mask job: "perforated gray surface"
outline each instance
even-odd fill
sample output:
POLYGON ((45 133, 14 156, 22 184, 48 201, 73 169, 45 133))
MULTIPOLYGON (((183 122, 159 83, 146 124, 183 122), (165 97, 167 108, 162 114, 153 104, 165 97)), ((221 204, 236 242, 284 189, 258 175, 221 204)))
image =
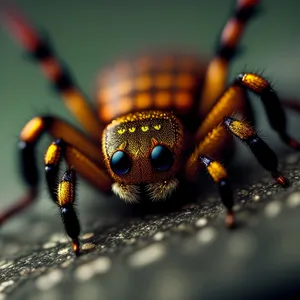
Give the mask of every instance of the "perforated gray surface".
MULTIPOLYGON (((95 221, 102 216, 92 211, 89 214, 90 223, 82 235, 83 256, 75 258, 66 237, 58 230, 51 231, 51 222, 41 238, 37 229, 42 221, 34 218, 27 223, 27 228, 22 228, 22 232, 28 232, 28 238, 23 236, 19 245, 17 237, 6 236, 6 240, 1 242, 0 279, 0 299, 5 299, 6 295, 11 299, 63 299, 67 296, 74 299, 201 299, 248 299, 269 297, 287 299, 296 293, 300 294, 300 289, 298 283, 300 263, 299 223, 300 205, 300 154, 291 154, 281 161, 283 173, 290 179, 291 186, 284 190, 272 181, 268 174, 253 180, 251 185, 240 185, 235 191, 237 199, 236 210, 240 226, 234 230, 227 230, 223 225, 224 214, 216 193, 200 198, 194 203, 172 212, 139 216, 115 217, 107 227, 104 222, 95 221)), ((47 221, 57 223, 57 217, 47 221)))

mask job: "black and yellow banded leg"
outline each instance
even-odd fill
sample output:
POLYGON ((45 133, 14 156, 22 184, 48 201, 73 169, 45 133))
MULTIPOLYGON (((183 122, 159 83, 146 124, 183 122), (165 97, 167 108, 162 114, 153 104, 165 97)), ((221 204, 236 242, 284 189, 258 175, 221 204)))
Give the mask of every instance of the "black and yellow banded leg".
POLYGON ((62 140, 57 140, 50 145, 47 150, 44 158, 45 164, 45 169, 47 185, 52 199, 59 207, 65 229, 68 235, 72 240, 72 246, 75 253, 77 256, 79 253, 79 241, 80 227, 78 218, 74 209, 76 182, 76 172, 103 191, 108 192, 111 188, 111 181, 103 170, 82 153, 74 147, 66 143, 62 140), (59 167, 62 159, 64 159, 69 167, 61 179, 60 183, 58 183, 58 179, 59 167))
POLYGON ((225 87, 228 76, 228 72, 231 60, 235 56, 239 42, 244 33, 246 26, 256 13, 260 0, 238 0, 236 9, 225 25, 222 31, 220 40, 214 57, 209 64, 206 74, 204 87, 198 108, 200 116, 205 116, 221 94, 225 87))
POLYGON ((252 73, 245 73, 237 76, 237 77, 234 83, 236 85, 242 86, 251 91, 259 96, 263 104, 269 120, 271 126, 279 135, 282 140, 291 147, 295 149, 300 150, 300 144, 293 138, 287 133, 286 129, 287 125, 287 121, 286 116, 276 92, 273 89, 268 81, 260 75, 252 73))
MULTIPOLYGON (((56 178, 60 162, 63 158, 69 166, 89 182, 91 183, 100 190, 104 192, 109 192, 111 188, 112 181, 106 172, 96 163, 89 157, 85 155, 82 151, 78 149, 74 146, 66 142, 62 139, 59 139, 51 144, 48 148, 46 152, 44 160, 45 164, 46 179, 49 186, 53 187, 57 181, 56 178)), ((50 190, 50 195, 51 193, 53 199, 55 199, 53 192, 53 190, 50 190)))
POLYGON ((281 185, 285 187, 288 185, 288 182, 278 170, 278 160, 276 154, 272 150, 257 134, 252 126, 243 121, 238 120, 228 117, 224 119, 224 123, 228 130, 242 141, 246 143, 260 164, 263 168, 270 172, 274 179, 281 185))
POLYGON ((100 124, 94 111, 87 101, 85 97, 76 84, 64 64, 60 62, 48 41, 48 40, 40 36, 33 26, 29 23, 21 13, 15 9, 4 5, 1 12, 1 20, 10 33, 31 57, 34 58, 41 67, 46 77, 50 81, 57 92, 61 95, 66 106, 75 116, 79 121, 90 136, 96 141, 100 139, 102 134, 103 128, 100 124))
POLYGON ((75 254, 79 256, 80 250, 79 236, 80 234, 80 224, 74 206, 75 202, 76 188, 76 173, 73 169, 69 169, 63 174, 62 178, 57 186, 53 186, 48 188, 56 189, 55 199, 54 200, 58 207, 59 207, 60 213, 66 232, 72 241, 72 247, 75 254))
POLYGON ((209 157, 204 155, 199 155, 199 159, 205 167, 213 181, 218 185, 222 203, 226 207, 227 211, 226 220, 225 222, 228 227, 232 227, 235 225, 235 221, 234 217, 233 208, 234 203, 233 194, 228 178, 227 172, 220 162, 216 161, 209 157))
POLYGON ((47 116, 40 116, 32 119, 25 125, 21 132, 19 142, 21 172, 24 180, 29 187, 36 187, 38 183, 38 169, 36 163, 35 150, 38 142, 43 134, 46 133, 55 139, 62 139, 71 145, 75 145, 79 149, 87 156, 89 157, 100 165, 103 161, 103 157, 100 149, 83 134, 79 131, 64 121, 55 117, 47 116))
POLYGON ((197 131, 195 137, 196 142, 202 141, 207 135, 210 132, 217 126, 222 123, 225 117, 230 116, 235 112, 237 112, 243 116, 247 116, 247 96, 244 88, 236 84, 232 84, 226 89, 205 117, 197 131))
POLYGON ((208 133, 206 135, 198 144, 188 159, 185 168, 185 172, 186 176, 189 181, 195 181, 197 178, 199 173, 203 167, 199 160, 199 157, 204 155, 206 156, 213 157, 218 159, 222 158, 222 152, 226 146, 232 141, 232 135, 226 128, 223 124, 220 124, 215 127, 208 133))
POLYGON ((221 153, 231 136, 223 124, 219 124, 198 144, 194 151, 190 156, 188 160, 185 168, 186 176, 189 180, 194 181, 203 168, 205 167, 209 174, 216 184, 218 184, 222 203, 226 207, 227 211, 226 218, 225 222, 227 226, 232 228, 235 224, 235 220, 233 210, 234 201, 233 198, 233 193, 230 186, 226 169, 222 165, 221 163, 216 160, 214 160, 210 157, 220 157, 221 153))
POLYGON ((205 138, 208 133, 212 131, 215 127, 223 121, 225 117, 230 116, 235 112, 238 112, 247 117, 246 105, 247 97, 241 97, 243 90, 248 90, 259 96, 266 112, 271 126, 279 135, 282 140, 291 147, 300 151, 300 144, 288 134, 286 129, 287 125, 287 119, 279 98, 267 80, 258 74, 250 73, 245 73, 243 74, 239 74, 231 85, 224 92, 211 109, 197 131, 196 136, 196 141, 199 142, 205 138))
MULTIPOLYGON (((62 139, 66 142, 75 146, 92 159, 99 164, 104 166, 103 162, 104 158, 101 149, 100 143, 96 143, 92 141, 83 133, 79 130, 60 118, 48 115, 34 117, 25 124, 20 134, 19 141, 20 139, 20 145, 25 148, 34 148, 35 144, 39 141, 43 134, 47 133, 49 135, 55 140, 58 139, 62 139)), ((99 141, 101 138, 99 136, 99 141)))
MULTIPOLYGON (((71 145, 75 145, 81 152, 98 166, 98 168, 103 168, 103 157, 100 147, 96 145, 82 133, 64 121, 52 116, 40 116, 32 119, 25 125, 21 132, 19 140, 19 165, 22 178, 27 186, 27 192, 18 199, 9 207, 5 211, 0 213, 0 225, 6 221, 31 205, 36 200, 38 192, 39 177, 35 151, 39 140, 45 132, 55 139, 62 139, 71 145)), ((96 184, 96 186, 101 188, 103 185, 103 190, 107 190, 111 183, 109 177, 102 171, 100 177, 102 180, 100 185, 97 180, 91 181, 96 184)))
POLYGON ((72 241, 72 247, 75 254, 79 256, 80 250, 79 236, 80 234, 80 224, 74 207, 76 192, 76 174, 74 170, 68 169, 64 174, 58 186, 57 193, 57 199, 56 203, 59 207, 62 220, 66 231, 68 235, 72 241))

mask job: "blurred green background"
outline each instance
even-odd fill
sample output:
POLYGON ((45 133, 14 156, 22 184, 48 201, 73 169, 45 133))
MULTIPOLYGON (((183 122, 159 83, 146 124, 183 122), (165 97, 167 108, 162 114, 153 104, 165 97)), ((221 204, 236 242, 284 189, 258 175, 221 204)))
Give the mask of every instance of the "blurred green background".
MULTIPOLYGON (((135 52, 152 47, 157 48, 161 47, 180 46, 189 50, 194 50, 209 57, 213 52, 220 32, 235 5, 234 0, 186 1, 139 1, 135 0, 106 2, 93 0, 78 1, 74 0, 52 1, 22 0, 17 3, 38 28, 47 32, 61 58, 69 65, 81 87, 88 95, 92 96, 95 77, 101 67, 123 54, 135 52)), ((1 61, 0 66, 0 97, 1 101, 0 118, 0 138, 1 142, 0 159, 0 186, 1 192, 0 209, 5 207, 22 192, 23 188, 17 172, 16 161, 16 144, 18 135, 22 127, 32 116, 42 113, 50 113, 63 117, 76 124, 64 107, 58 96, 53 92, 35 64, 26 59, 17 45, 1 27, 0 34, 1 61)), ((300 2, 296 0, 283 1, 277 0, 261 1, 262 12, 248 27, 241 44, 245 51, 233 63, 229 80, 241 71, 262 71, 271 80, 281 96, 298 97, 300 90, 300 21, 299 15, 300 2)), ((261 106, 255 104, 260 119, 258 127, 271 145, 275 145, 278 141, 275 135, 269 131, 261 106)), ((292 124, 295 128, 296 134, 300 137, 299 130, 296 130, 297 116, 292 115, 292 124)), ((39 160, 42 165, 44 149, 39 149, 39 160)), ((46 205, 39 203, 39 207, 46 205)))

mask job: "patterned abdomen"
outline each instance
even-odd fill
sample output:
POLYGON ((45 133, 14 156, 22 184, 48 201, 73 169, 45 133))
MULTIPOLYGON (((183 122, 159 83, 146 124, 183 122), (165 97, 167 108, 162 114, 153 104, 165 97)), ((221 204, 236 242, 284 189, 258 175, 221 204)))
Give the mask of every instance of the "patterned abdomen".
POLYGON ((98 113, 100 121, 104 124, 108 123, 113 119, 130 112, 149 110, 165 110, 172 111, 181 118, 188 115, 191 116, 191 113, 195 107, 195 103, 202 88, 206 65, 200 62, 196 56, 178 54, 174 55, 165 54, 161 55, 153 55, 143 56, 134 59, 121 61, 101 72, 97 81, 97 90, 96 95, 98 106, 98 113))

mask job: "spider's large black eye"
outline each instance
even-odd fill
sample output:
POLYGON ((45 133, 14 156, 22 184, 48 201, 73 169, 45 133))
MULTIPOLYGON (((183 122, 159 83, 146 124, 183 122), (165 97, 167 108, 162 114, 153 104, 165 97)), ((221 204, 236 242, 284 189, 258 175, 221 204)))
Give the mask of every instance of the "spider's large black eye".
POLYGON ((112 155, 110 162, 110 164, 112 171, 118 175, 124 175, 128 173, 132 166, 132 163, 130 158, 128 154, 123 151, 119 150, 112 155))
POLYGON ((174 162, 174 159, 173 154, 170 149, 166 146, 162 145, 159 145, 154 147, 151 153, 150 160, 153 167, 155 169, 158 171, 166 171, 170 169, 174 162))

